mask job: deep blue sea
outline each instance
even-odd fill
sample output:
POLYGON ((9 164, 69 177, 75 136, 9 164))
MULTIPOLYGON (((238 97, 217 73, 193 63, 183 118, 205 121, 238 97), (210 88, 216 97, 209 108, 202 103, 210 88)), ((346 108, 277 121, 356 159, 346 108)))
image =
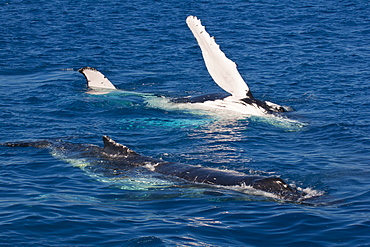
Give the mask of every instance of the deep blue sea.
POLYGON ((75 160, 55 156, 46 149, 0 146, 0 246, 370 246, 370 2, 366 0, 279 1, 275 0, 154 1, 136 0, 125 1, 109 0, 53 1, 0 0, 0 142, 46 139, 59 139, 102 146, 101 135, 107 135, 141 154, 170 161, 257 174, 278 176, 300 188, 312 191, 316 196, 302 203, 286 202, 267 197, 246 194, 222 188, 203 187, 198 185, 176 186, 169 179, 158 182, 149 173, 133 174, 124 179, 105 177, 97 171, 87 171, 75 160), (300 126, 285 126, 254 117, 224 118, 159 107, 152 107, 139 98, 120 94, 102 95, 88 95, 85 79, 77 70, 82 67, 91 66, 101 71, 121 90, 148 93, 171 98, 223 91, 212 80, 206 69, 197 43, 184 21, 188 15, 198 16, 228 57, 237 63, 240 72, 257 98, 292 107, 295 111, 283 114, 285 118, 300 121, 300 126))

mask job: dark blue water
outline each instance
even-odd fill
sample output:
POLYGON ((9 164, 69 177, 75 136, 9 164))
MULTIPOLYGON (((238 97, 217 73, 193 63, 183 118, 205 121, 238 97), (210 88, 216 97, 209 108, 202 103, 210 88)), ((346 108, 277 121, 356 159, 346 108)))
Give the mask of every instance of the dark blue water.
POLYGON ((0 108, 0 142, 36 139, 69 139, 73 142, 101 145, 101 136, 105 134, 143 154, 167 160, 252 173, 277 175, 301 188, 320 194, 304 203, 286 203, 266 197, 244 194, 219 188, 206 189, 191 185, 187 187, 165 186, 149 187, 146 182, 129 185, 129 179, 120 181, 82 170, 72 161, 53 157, 47 149, 0 147, 1 164, 0 191, 0 242, 2 246, 293 246, 368 246, 370 227, 370 109, 370 5, 366 0, 280 1, 271 0, 255 1, 234 0, 230 1, 31 1, 12 0, 0 2, 0 108), (221 91, 208 75, 197 44, 185 22, 187 15, 197 15, 229 57, 238 63, 239 69, 257 98, 293 107, 295 111, 285 115, 307 125, 298 129, 276 125, 256 118, 224 119, 218 120, 213 117, 151 107, 136 98, 86 94, 85 79, 76 69, 86 66, 94 67, 105 73, 120 89, 173 97, 221 91))

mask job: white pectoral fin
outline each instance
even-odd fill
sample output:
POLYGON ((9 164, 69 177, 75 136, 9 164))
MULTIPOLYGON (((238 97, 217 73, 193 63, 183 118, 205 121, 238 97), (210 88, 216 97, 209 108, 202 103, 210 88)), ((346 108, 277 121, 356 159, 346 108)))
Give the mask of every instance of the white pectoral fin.
POLYGON ((78 70, 78 71, 84 75, 87 81, 88 87, 94 89, 108 89, 115 90, 116 88, 102 73, 95 69, 90 67, 85 67, 78 70))
POLYGON ((231 94, 237 98, 246 98, 249 91, 249 88, 239 73, 237 69, 236 63, 226 57, 226 56, 220 49, 219 45, 215 41, 214 37, 210 37, 210 36, 206 31, 204 26, 202 26, 201 21, 197 17, 193 16, 188 16, 186 22, 195 37, 202 51, 202 54, 208 71, 215 82, 223 89, 231 94))

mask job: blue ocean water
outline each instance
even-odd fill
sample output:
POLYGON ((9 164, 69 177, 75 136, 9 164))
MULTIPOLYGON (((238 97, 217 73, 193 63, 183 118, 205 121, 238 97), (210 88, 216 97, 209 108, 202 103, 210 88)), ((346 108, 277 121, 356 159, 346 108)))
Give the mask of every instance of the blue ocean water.
POLYGON ((73 142, 101 145, 101 135, 108 135, 142 154, 171 161, 239 171, 247 173, 274 174, 299 187, 316 192, 319 196, 302 203, 287 203, 260 196, 254 196, 220 188, 203 188, 193 185, 178 188, 164 182, 163 186, 148 187, 146 182, 130 184, 130 179, 119 181, 83 170, 81 165, 51 155, 49 151, 32 148, 0 147, 1 164, 0 183, 0 242, 2 246, 304 246, 368 246, 370 242, 370 138, 370 98, 370 3, 363 0, 277 1, 273 0, 189 1, 37 1, 12 0, 0 2, 1 25, 0 30, 0 142, 42 139, 61 139, 73 142), (239 70, 257 98, 289 106, 296 110, 284 115, 305 124, 299 128, 277 125, 259 118, 220 119, 210 116, 193 114, 179 110, 167 110, 149 106, 139 98, 132 96, 86 94, 85 78, 76 70, 87 65, 100 70, 121 90, 175 97, 223 91, 208 76, 198 45, 184 21, 189 14, 198 16, 229 58, 237 62, 239 70))

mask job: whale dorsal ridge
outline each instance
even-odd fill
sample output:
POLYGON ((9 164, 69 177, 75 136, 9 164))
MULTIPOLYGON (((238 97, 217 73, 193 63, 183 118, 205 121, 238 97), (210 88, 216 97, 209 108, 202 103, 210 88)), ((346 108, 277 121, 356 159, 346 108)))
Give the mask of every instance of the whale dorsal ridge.
POLYGON ((103 147, 104 152, 105 152, 111 155, 118 155, 116 156, 122 155, 126 155, 124 156, 131 155, 137 155, 137 153, 125 146, 114 141, 114 140, 107 136, 103 136, 104 148, 103 147))

